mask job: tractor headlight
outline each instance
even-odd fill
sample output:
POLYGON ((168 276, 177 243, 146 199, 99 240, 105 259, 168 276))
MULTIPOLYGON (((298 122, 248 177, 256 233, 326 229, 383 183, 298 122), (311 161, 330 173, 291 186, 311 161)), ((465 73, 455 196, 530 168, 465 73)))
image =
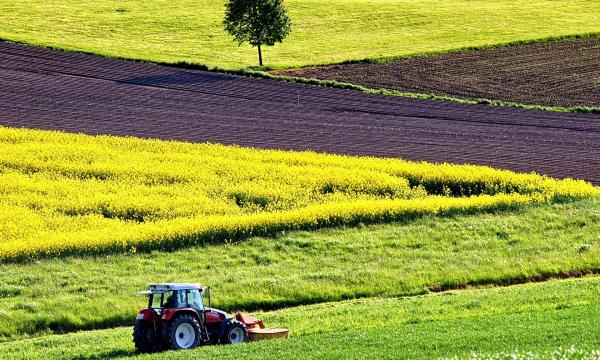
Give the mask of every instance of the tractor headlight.
POLYGON ((136 320, 143 320, 144 316, 144 315, 143 313, 139 313, 136 318, 136 320))

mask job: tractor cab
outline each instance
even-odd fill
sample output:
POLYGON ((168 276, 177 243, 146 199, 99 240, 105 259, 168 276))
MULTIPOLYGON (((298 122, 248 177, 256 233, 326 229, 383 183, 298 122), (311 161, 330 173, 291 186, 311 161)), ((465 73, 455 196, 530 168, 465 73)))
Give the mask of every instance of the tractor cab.
POLYGON ((207 292, 208 302, 210 305, 210 292, 209 288, 201 288, 199 284, 155 284, 151 285, 149 290, 142 292, 142 294, 148 295, 148 308, 153 310, 159 315, 163 315, 164 310, 186 309, 186 308, 195 310, 199 315, 205 312, 205 308, 203 296, 203 292, 207 292))
POLYGON ((151 352, 166 348, 177 349, 189 349, 203 344, 234 343, 248 341, 248 332, 245 324, 223 311, 211 308, 210 303, 210 287, 203 288, 199 284, 181 283, 164 283, 162 284, 151 284, 148 290, 139 293, 148 296, 147 308, 140 310, 137 316, 134 331, 134 342, 139 352, 151 352), (208 306, 204 305, 206 297, 208 306))

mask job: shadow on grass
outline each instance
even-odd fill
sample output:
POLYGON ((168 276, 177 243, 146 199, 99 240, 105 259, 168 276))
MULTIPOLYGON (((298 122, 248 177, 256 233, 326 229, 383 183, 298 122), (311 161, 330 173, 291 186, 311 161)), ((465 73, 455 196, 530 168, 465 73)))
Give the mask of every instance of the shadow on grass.
POLYGON ((86 355, 79 355, 68 358, 74 360, 95 360, 110 359, 130 357, 136 354, 133 348, 133 344, 132 349, 128 350, 121 349, 108 351, 103 353, 99 353, 86 355))

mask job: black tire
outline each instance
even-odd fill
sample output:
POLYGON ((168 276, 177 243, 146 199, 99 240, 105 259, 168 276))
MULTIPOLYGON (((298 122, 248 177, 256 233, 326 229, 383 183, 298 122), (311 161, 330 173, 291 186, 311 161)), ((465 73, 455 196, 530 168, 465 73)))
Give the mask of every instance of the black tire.
POLYGON ((134 327, 133 335, 133 339, 137 352, 142 353, 150 353, 155 352, 161 350, 161 340, 157 336, 155 329, 152 323, 142 320, 136 320, 134 327))
POLYGON ((165 325, 163 331, 163 335, 167 345, 172 349, 178 350, 181 349, 191 349, 197 347, 200 342, 201 331, 200 326, 196 318, 190 315, 180 315, 165 325))
POLYGON ((229 321, 225 326, 223 334, 221 341, 222 344, 230 344, 246 342, 248 341, 248 332, 244 324, 239 321, 234 319, 229 321))

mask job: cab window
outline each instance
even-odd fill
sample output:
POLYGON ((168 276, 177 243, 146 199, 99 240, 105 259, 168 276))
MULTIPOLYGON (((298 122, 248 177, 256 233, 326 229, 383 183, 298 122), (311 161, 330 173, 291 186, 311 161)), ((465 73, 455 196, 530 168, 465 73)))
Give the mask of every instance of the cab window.
POLYGON ((175 291, 168 291, 163 294, 163 300, 162 307, 165 308, 177 308, 178 301, 177 297, 177 292, 175 291))
POLYGON ((150 308, 158 309, 162 307, 163 295, 164 294, 158 293, 150 295, 152 296, 151 301, 150 308))
POLYGON ((201 292, 198 290, 188 290, 187 293, 187 300, 188 306, 192 307, 192 308, 200 310, 204 310, 203 300, 202 299, 201 292))

